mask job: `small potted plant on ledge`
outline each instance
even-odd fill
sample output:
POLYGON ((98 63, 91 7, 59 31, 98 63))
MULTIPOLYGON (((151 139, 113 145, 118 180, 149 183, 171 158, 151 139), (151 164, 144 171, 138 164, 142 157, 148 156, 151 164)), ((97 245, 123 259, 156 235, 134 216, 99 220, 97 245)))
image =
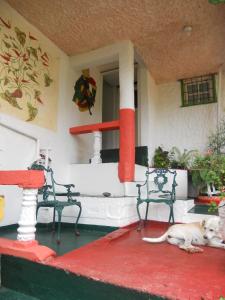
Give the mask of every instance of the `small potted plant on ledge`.
POLYGON ((194 155, 195 155, 199 152, 196 150, 190 150, 184 149, 183 153, 176 147, 175 146, 169 151, 163 150, 163 148, 159 146, 155 151, 153 159, 153 166, 156 168, 167 168, 184 170, 188 170, 193 160, 194 155))
POLYGON ((196 150, 190 150, 184 149, 184 150, 182 153, 177 147, 173 147, 170 151, 170 165, 172 169, 177 169, 188 170, 190 167, 192 163, 194 156, 198 154, 198 151, 196 150))
POLYGON ((181 199, 187 199, 188 195, 188 170, 190 166, 194 156, 197 152, 196 150, 192 150, 188 151, 185 148, 183 152, 178 149, 177 147, 173 147, 170 151, 164 150, 163 146, 156 148, 153 158, 153 168, 176 169, 177 173, 177 175, 176 180, 178 185, 176 190, 177 196, 181 199))
POLYGON ((156 168, 168 169, 170 167, 170 163, 169 152, 163 149, 163 147, 159 146, 160 147, 156 148, 154 153, 153 160, 153 167, 156 168))

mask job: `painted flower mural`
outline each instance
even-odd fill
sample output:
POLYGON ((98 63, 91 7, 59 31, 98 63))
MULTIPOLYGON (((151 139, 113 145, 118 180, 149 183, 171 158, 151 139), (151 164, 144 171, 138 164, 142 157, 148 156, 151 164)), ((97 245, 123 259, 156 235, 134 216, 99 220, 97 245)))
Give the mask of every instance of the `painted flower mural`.
POLYGON ((42 90, 50 87, 53 81, 49 72, 50 61, 48 53, 42 49, 38 40, 38 39, 29 32, 22 31, 19 27, 13 26, 11 22, 0 16, 0 101, 7 101, 8 104, 19 110, 26 110, 27 114, 26 121, 31 121, 35 119, 38 114, 40 104, 44 106, 45 100, 42 95, 42 90))

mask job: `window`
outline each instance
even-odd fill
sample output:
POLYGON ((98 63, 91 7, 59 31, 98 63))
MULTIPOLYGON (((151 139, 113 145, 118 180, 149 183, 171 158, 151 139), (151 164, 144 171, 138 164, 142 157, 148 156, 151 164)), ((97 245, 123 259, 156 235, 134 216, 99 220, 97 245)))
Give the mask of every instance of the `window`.
POLYGON ((211 75, 209 75, 196 77, 188 79, 185 79, 181 80, 182 107, 196 105, 212 103, 216 102, 215 78, 215 74, 211 75))

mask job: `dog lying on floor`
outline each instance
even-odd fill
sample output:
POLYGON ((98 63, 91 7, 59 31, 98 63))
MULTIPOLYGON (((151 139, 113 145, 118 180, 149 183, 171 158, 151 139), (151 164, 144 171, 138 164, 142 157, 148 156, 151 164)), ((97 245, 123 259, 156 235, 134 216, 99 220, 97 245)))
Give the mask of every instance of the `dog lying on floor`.
POLYGON ((201 222, 182 224, 176 224, 171 226, 161 237, 157 238, 143 238, 144 241, 152 243, 157 243, 161 242, 166 241, 171 244, 176 245, 180 248, 190 253, 203 252, 203 249, 197 246, 209 246, 218 248, 225 249, 225 244, 222 239, 220 232, 220 217, 212 217, 208 219, 201 222))

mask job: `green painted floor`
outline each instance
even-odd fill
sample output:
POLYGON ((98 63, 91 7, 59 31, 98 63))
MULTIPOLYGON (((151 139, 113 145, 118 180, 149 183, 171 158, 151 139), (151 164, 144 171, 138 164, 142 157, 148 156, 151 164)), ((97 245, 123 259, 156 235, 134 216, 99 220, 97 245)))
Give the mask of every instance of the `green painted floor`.
POLYGON ((215 212, 210 212, 209 209, 210 206, 209 205, 201 204, 196 204, 193 208, 188 211, 190 213, 200 214, 211 215, 218 215, 218 210, 213 211, 215 212))
POLYGON ((3 287, 1 287, 0 290, 0 300, 38 300, 38 298, 34 298, 34 297, 23 294, 9 289, 7 289, 3 287))
MULTIPOLYGON (((56 234, 52 233, 50 226, 40 226, 42 227, 37 229, 36 239, 38 240, 40 244, 44 245, 56 251, 57 255, 62 255, 68 252, 81 247, 86 244, 98 239, 102 237, 115 229, 110 227, 107 229, 103 228, 99 226, 98 230, 95 226, 94 229, 80 228, 80 236, 76 236, 74 232, 74 227, 69 226, 62 226, 61 233, 61 243, 58 245, 56 242, 56 234)), ((17 234, 15 226, 8 228, 0 228, 0 237, 3 237, 11 239, 16 239, 17 234)))

